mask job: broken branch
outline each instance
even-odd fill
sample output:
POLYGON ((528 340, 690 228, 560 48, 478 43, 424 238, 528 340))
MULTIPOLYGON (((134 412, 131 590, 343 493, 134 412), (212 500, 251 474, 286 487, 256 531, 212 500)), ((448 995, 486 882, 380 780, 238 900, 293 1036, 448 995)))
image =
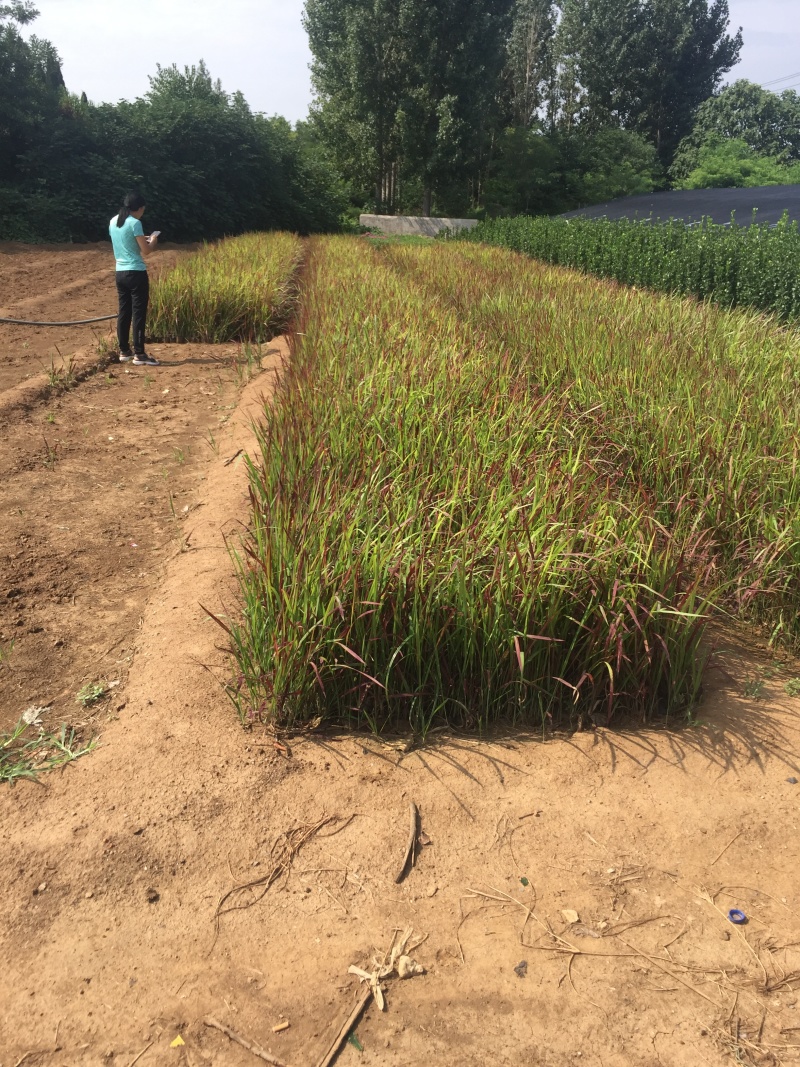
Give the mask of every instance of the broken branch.
POLYGON ((372 996, 372 988, 367 986, 351 1012, 340 1028, 336 1036, 326 1052, 318 1063, 317 1067, 330 1067, 337 1055, 342 1045, 357 1022, 361 1014, 372 996))
POLYGON ((212 1017, 207 1017, 204 1021, 204 1025, 218 1030, 227 1036, 229 1039, 238 1044, 262 1060, 273 1065, 273 1067, 287 1067, 284 1063, 271 1055, 258 1045, 246 1039, 212 1017))
POLYGON ((414 864, 416 848, 416 844, 418 828, 418 810, 415 803, 411 802, 409 806, 410 823, 409 828, 409 835, 403 861, 400 869, 395 879, 395 883, 400 883, 414 864))

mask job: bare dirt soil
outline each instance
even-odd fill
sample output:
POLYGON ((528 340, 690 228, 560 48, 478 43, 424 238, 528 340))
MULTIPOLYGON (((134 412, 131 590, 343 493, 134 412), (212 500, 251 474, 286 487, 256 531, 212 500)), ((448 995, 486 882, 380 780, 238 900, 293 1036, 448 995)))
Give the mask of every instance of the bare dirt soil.
POLYGON ((608 1067, 795 1063, 800 1049, 800 845, 798 835, 800 701, 784 689, 799 665, 776 661, 749 633, 722 633, 697 725, 679 732, 604 730, 545 740, 518 734, 481 740, 444 736, 419 751, 371 738, 316 734, 275 743, 268 733, 242 730, 219 683, 227 677, 223 632, 204 611, 235 612, 235 580, 226 542, 234 543, 248 517, 247 481, 240 449, 253 449, 251 424, 269 394, 283 349, 275 342, 260 375, 244 387, 234 351, 164 345, 162 368, 110 367, 0 426, 0 642, 16 636, 9 668, 0 665, 0 704, 6 726, 30 703, 51 704, 47 724, 78 720, 100 739, 95 752, 60 771, 0 792, 0 1067, 246 1066, 259 1060, 203 1021, 211 1016, 289 1065, 315 1067, 361 992, 348 967, 383 957, 398 929, 426 938, 412 954, 427 973, 386 983, 386 1012, 371 1003, 336 1062, 349 1065, 586 1065, 608 1067), (410 801, 419 806, 422 833, 416 863, 402 883, 394 882, 407 844, 410 801), (120 682, 106 701, 84 714, 73 701, 80 683, 96 678, 120 682), (748 915, 743 927, 726 918, 734 906, 748 915), (226 913, 214 919, 224 893, 251 884, 225 901, 226 913))
MULTIPOLYGON (((61 340, 58 385, 33 391, 21 410, 9 409, 0 432, 0 647, 4 652, 0 665, 0 728, 7 728, 31 705, 50 706, 54 717, 82 726, 74 695, 85 683, 123 681, 145 598, 159 579, 160 568, 191 526, 190 503, 204 463, 217 446, 215 438, 235 407, 242 374, 236 345, 210 350, 201 346, 157 346, 169 367, 162 382, 160 370, 100 361, 94 346, 79 345, 88 332, 77 328, 61 340), (94 373, 74 388, 63 368, 81 356, 94 373)), ((113 297, 113 259, 110 270, 108 249, 48 248, 24 255, 16 245, 2 264, 3 300, 41 283, 42 292, 26 300, 48 318, 102 310, 113 297), (78 309, 67 297, 53 298, 52 285, 100 262, 104 265, 81 280, 82 300, 78 309)), ((47 330, 0 326, 0 411, 8 408, 7 398, 18 396, 20 382, 31 375, 28 352, 46 356, 47 330)), ((33 372, 32 382, 42 382, 42 374, 33 372)))
MULTIPOLYGON (((0 242, 0 317, 24 319, 34 321, 71 321, 116 313, 117 299, 114 278, 114 262, 110 243, 30 246, 13 242, 0 242)), ((114 324, 110 322, 81 327, 34 327, 0 324, 0 392, 31 376, 62 368, 76 350, 108 334, 114 324)), ((164 245, 148 262, 151 275, 171 265, 186 250, 186 246, 164 245)))

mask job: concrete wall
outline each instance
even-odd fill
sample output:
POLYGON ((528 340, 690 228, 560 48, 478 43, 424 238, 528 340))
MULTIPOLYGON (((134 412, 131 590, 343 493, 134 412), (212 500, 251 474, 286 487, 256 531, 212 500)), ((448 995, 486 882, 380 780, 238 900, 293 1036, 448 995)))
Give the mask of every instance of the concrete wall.
POLYGON ((436 218, 416 216, 392 216, 369 214, 361 214, 359 223, 364 227, 388 234, 399 235, 413 235, 433 237, 445 228, 456 230, 469 229, 477 225, 477 219, 462 219, 436 218))

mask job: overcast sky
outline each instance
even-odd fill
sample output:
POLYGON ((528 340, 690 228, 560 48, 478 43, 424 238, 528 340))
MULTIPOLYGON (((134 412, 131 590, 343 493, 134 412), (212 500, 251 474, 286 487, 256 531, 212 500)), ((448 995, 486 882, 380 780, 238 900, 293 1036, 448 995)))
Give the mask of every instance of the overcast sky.
MULTIPOLYGON (((227 91, 242 90, 254 111, 283 115, 293 122, 306 116, 311 95, 308 67, 310 56, 301 22, 302 0, 58 0, 36 0, 41 14, 30 30, 54 43, 62 56, 65 80, 70 91, 83 92, 94 102, 132 99, 144 93, 157 63, 187 65, 203 58, 227 91)), ((741 62, 727 78, 743 77, 761 83, 793 75, 770 88, 800 87, 800 2, 796 0, 729 0, 732 28, 744 27, 744 45, 741 62)))

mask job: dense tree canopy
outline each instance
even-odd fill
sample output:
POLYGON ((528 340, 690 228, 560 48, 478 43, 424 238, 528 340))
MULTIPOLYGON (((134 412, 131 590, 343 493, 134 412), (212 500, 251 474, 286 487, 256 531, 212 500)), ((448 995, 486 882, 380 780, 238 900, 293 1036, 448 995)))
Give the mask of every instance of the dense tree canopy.
POLYGON ((663 164, 668 165, 681 139, 690 133, 698 107, 718 88, 722 77, 738 60, 742 44, 741 31, 732 36, 727 33, 729 14, 726 0, 632 0, 565 0, 559 34, 559 50, 563 62, 569 61, 582 94, 579 117, 590 128, 616 126, 642 133, 655 147, 663 164))
POLYGON ((479 180, 477 173, 491 131, 498 119, 498 87, 506 59, 506 43, 510 26, 511 0, 415 0, 406 6, 403 30, 409 46, 399 115, 402 157, 407 170, 422 183, 422 214, 430 214, 433 189, 441 193, 460 178, 472 184, 472 192, 479 180))
POLYGON ((465 189, 476 179, 477 165, 500 115, 499 87, 505 63, 512 0, 306 0, 304 19, 313 56, 312 75, 316 92, 315 121, 338 162, 357 189, 374 191, 373 201, 379 210, 396 208, 411 197, 419 197, 428 213, 434 188, 445 199, 449 186, 460 181, 465 189))
POLYGON ((491 215, 553 214, 584 205, 652 191, 658 184, 662 175, 655 148, 639 134, 619 129, 605 129, 583 134, 558 130, 549 134, 530 128, 516 127, 504 131, 498 140, 496 155, 490 167, 483 200, 491 215))
POLYGON ((516 188, 522 204, 569 206, 612 190, 641 191, 661 182, 679 144, 691 131, 698 107, 718 89, 722 76, 738 61, 742 33, 729 34, 728 0, 306 0, 305 17, 313 57, 314 123, 350 182, 354 199, 379 210, 474 211, 482 207, 509 209, 516 188))
POLYGON ((253 229, 286 228, 303 232, 336 228, 347 203, 346 192, 324 149, 306 131, 293 130, 285 120, 253 114, 242 94, 228 95, 202 64, 180 70, 174 66, 158 69, 144 98, 129 102, 96 105, 66 92, 57 51, 47 42, 23 37, 18 27, 36 17, 31 3, 0 4, 0 238, 76 240, 101 239, 126 190, 136 185, 148 199, 148 220, 171 240, 193 240, 253 229))
POLYGON ((675 181, 675 187, 685 189, 752 187, 800 183, 800 161, 788 165, 777 157, 757 154, 743 139, 724 139, 716 135, 708 139, 698 150, 695 166, 683 177, 675 181))
POLYGON ((702 103, 698 109, 691 133, 681 143, 672 165, 671 174, 677 181, 683 181, 699 164, 702 151, 725 141, 740 141, 745 143, 753 155, 773 158, 784 164, 800 161, 800 96, 794 91, 788 90, 778 95, 744 79, 736 81, 702 103))
POLYGON ((296 126, 252 112, 241 93, 227 94, 204 66, 158 68, 147 93, 135 101, 95 105, 66 91, 57 50, 25 29, 38 15, 30 0, 0 1, 0 237, 90 239, 104 236, 108 219, 129 187, 138 186, 149 200, 148 219, 171 239, 187 240, 256 228, 285 227, 303 232, 334 228, 344 214, 367 210, 456 214, 554 212, 665 186, 668 178, 685 185, 787 180, 788 165, 800 160, 800 98, 793 91, 777 96, 742 80, 720 91, 720 79, 738 61, 742 32, 729 33, 728 0, 305 0, 304 21, 312 51, 315 98, 308 122, 296 126))
POLYGON ((23 37, 18 27, 34 20, 38 14, 31 3, 18 0, 10 4, 0 4, 0 182, 12 174, 16 158, 40 126, 55 115, 58 109, 60 96, 64 89, 59 58, 51 44, 34 37, 28 42, 23 37))
POLYGON ((304 14, 304 22, 313 54, 312 76, 317 98, 313 113, 316 124, 339 167, 356 188, 371 189, 376 204, 392 207, 396 197, 389 166, 399 153, 397 119, 402 70, 405 54, 398 26, 402 0, 308 0, 304 14))

